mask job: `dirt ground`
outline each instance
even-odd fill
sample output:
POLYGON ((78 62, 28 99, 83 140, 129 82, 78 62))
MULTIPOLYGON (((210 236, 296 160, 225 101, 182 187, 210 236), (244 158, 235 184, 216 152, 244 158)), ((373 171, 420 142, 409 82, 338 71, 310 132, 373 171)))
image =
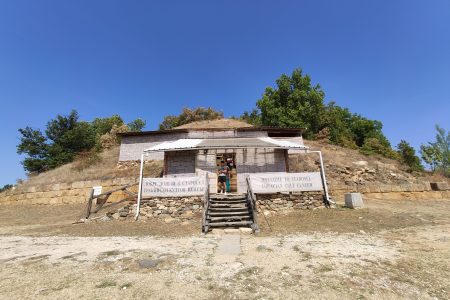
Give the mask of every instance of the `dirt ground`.
POLYGON ((7 299, 159 299, 280 299, 450 299, 450 201, 443 200, 415 201, 411 200, 393 201, 365 199, 366 208, 358 210, 341 208, 293 212, 258 218, 262 233, 258 235, 211 233, 205 236, 200 234, 200 220, 185 224, 167 224, 158 220, 142 222, 115 221, 71 224, 80 218, 83 205, 45 206, 0 206, 0 299, 7 299))

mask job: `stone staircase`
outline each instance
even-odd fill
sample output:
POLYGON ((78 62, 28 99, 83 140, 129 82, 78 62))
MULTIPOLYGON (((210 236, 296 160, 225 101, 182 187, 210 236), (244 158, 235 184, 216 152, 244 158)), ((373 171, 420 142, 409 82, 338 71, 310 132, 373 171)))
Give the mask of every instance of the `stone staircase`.
POLYGON ((211 228, 232 227, 236 228, 243 227, 253 227, 254 223, 251 206, 250 208, 245 194, 230 194, 226 195, 222 194, 214 194, 209 196, 209 204, 206 213, 206 222, 205 226, 206 232, 211 228))

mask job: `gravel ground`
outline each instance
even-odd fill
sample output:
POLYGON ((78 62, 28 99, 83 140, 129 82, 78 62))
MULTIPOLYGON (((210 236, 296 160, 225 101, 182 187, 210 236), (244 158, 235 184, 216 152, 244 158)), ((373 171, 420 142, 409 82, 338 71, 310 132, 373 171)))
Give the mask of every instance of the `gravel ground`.
POLYGON ((366 199, 367 208, 359 210, 338 209, 288 213, 259 219, 263 231, 258 236, 239 234, 212 233, 205 236, 199 233, 199 222, 193 220, 188 224, 166 224, 157 220, 150 222, 109 222, 72 225, 83 207, 65 206, 0 207, 0 299, 76 299, 87 297, 91 299, 187 299, 281 299, 339 299, 450 299, 449 277, 450 273, 450 201, 384 201, 366 199))

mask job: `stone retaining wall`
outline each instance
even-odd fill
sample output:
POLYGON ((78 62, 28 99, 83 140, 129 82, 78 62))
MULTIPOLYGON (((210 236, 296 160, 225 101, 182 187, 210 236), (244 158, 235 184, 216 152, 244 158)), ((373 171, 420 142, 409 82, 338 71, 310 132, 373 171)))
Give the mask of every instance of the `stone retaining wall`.
POLYGON ((258 212, 264 212, 268 211, 275 212, 288 209, 313 209, 324 208, 325 204, 323 200, 323 192, 302 192, 304 193, 294 194, 281 193, 273 194, 259 194, 256 196, 257 200, 257 208, 258 212))
MULTIPOLYGON (((35 186, 6 191, 0 194, 0 205, 5 204, 55 204, 86 203, 92 187, 101 185, 104 192, 118 188, 128 184, 138 183, 138 178, 130 177, 90 181, 83 181, 71 183, 62 183, 47 185, 35 186)), ((383 184, 330 186, 329 188, 331 197, 341 202, 344 194, 348 192, 360 192, 367 198, 388 199, 450 199, 450 187, 446 184, 439 183, 434 185, 429 182, 417 184, 411 184, 389 185, 383 184)), ((275 194, 271 203, 267 202, 267 196, 259 195, 258 200, 262 208, 266 207, 270 210, 282 209, 289 207, 304 209, 316 204, 307 202, 303 197, 296 199, 292 199, 286 194, 275 194)), ((109 197, 108 202, 114 202, 120 200, 128 196, 122 192, 116 192, 109 197)), ((137 186, 133 186, 130 190, 137 192, 137 186)), ((315 199, 307 199, 310 201, 315 199)))
MULTIPOLYGON (((0 194, 0 205, 5 204, 63 204, 86 203, 90 194, 91 190, 93 186, 102 186, 102 192, 106 192, 126 185, 138 182, 138 178, 130 178, 118 178, 105 180, 85 181, 70 183, 60 183, 56 184, 35 186, 6 191, 6 192, 0 194)), ((127 197, 127 194, 120 192, 114 192, 108 199, 109 202, 114 202, 127 197)), ((137 192, 137 185, 129 189, 137 192)))

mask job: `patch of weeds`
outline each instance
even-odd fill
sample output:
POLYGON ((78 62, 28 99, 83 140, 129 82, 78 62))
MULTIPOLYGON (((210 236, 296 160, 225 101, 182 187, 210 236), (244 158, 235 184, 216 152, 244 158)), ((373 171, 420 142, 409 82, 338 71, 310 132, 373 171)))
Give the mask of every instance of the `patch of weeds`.
POLYGON ((278 247, 283 247, 284 243, 284 240, 282 239, 281 238, 277 244, 278 247))
POLYGON ((100 254, 107 257, 112 256, 116 256, 121 254, 121 252, 117 250, 112 250, 110 251, 103 252, 100 254))
POLYGON ((102 288, 113 287, 117 286, 117 283, 113 281, 105 281, 95 286, 97 288, 102 288))
POLYGON ((196 280, 201 281, 202 279, 202 277, 198 275, 195 277, 196 280))
POLYGON ((38 256, 30 257, 29 260, 38 260, 45 259, 51 256, 49 255, 40 255, 38 256))
POLYGON ((272 249, 267 247, 264 245, 260 245, 255 249, 259 252, 270 252, 274 251, 272 249))
POLYGON ((120 289, 127 289, 133 286, 132 285, 131 283, 124 283, 126 284, 122 284, 120 287, 120 289))
POLYGON ((216 285, 212 284, 208 284, 207 289, 210 290, 214 290, 216 287, 216 285))
POLYGON ((284 271, 289 270, 290 267, 285 265, 280 269, 284 271))
POLYGON ((68 259, 72 259, 78 256, 85 255, 88 253, 84 252, 79 252, 77 253, 76 253, 69 255, 61 257, 61 259, 65 259, 64 260, 68 259))
POLYGON ((297 252, 300 252, 301 251, 299 246, 297 245, 295 245, 295 247, 294 245, 292 249, 297 252))
POLYGON ((259 267, 254 266, 252 267, 245 268, 236 273, 235 277, 239 279, 242 279, 250 277, 252 275, 256 275, 260 273, 263 269, 259 267))
POLYGON ((333 267, 329 265, 321 265, 320 267, 316 269, 318 273, 319 272, 329 272, 333 270, 333 267))
POLYGON ((310 260, 312 258, 312 254, 309 252, 302 252, 303 257, 303 261, 310 260))

